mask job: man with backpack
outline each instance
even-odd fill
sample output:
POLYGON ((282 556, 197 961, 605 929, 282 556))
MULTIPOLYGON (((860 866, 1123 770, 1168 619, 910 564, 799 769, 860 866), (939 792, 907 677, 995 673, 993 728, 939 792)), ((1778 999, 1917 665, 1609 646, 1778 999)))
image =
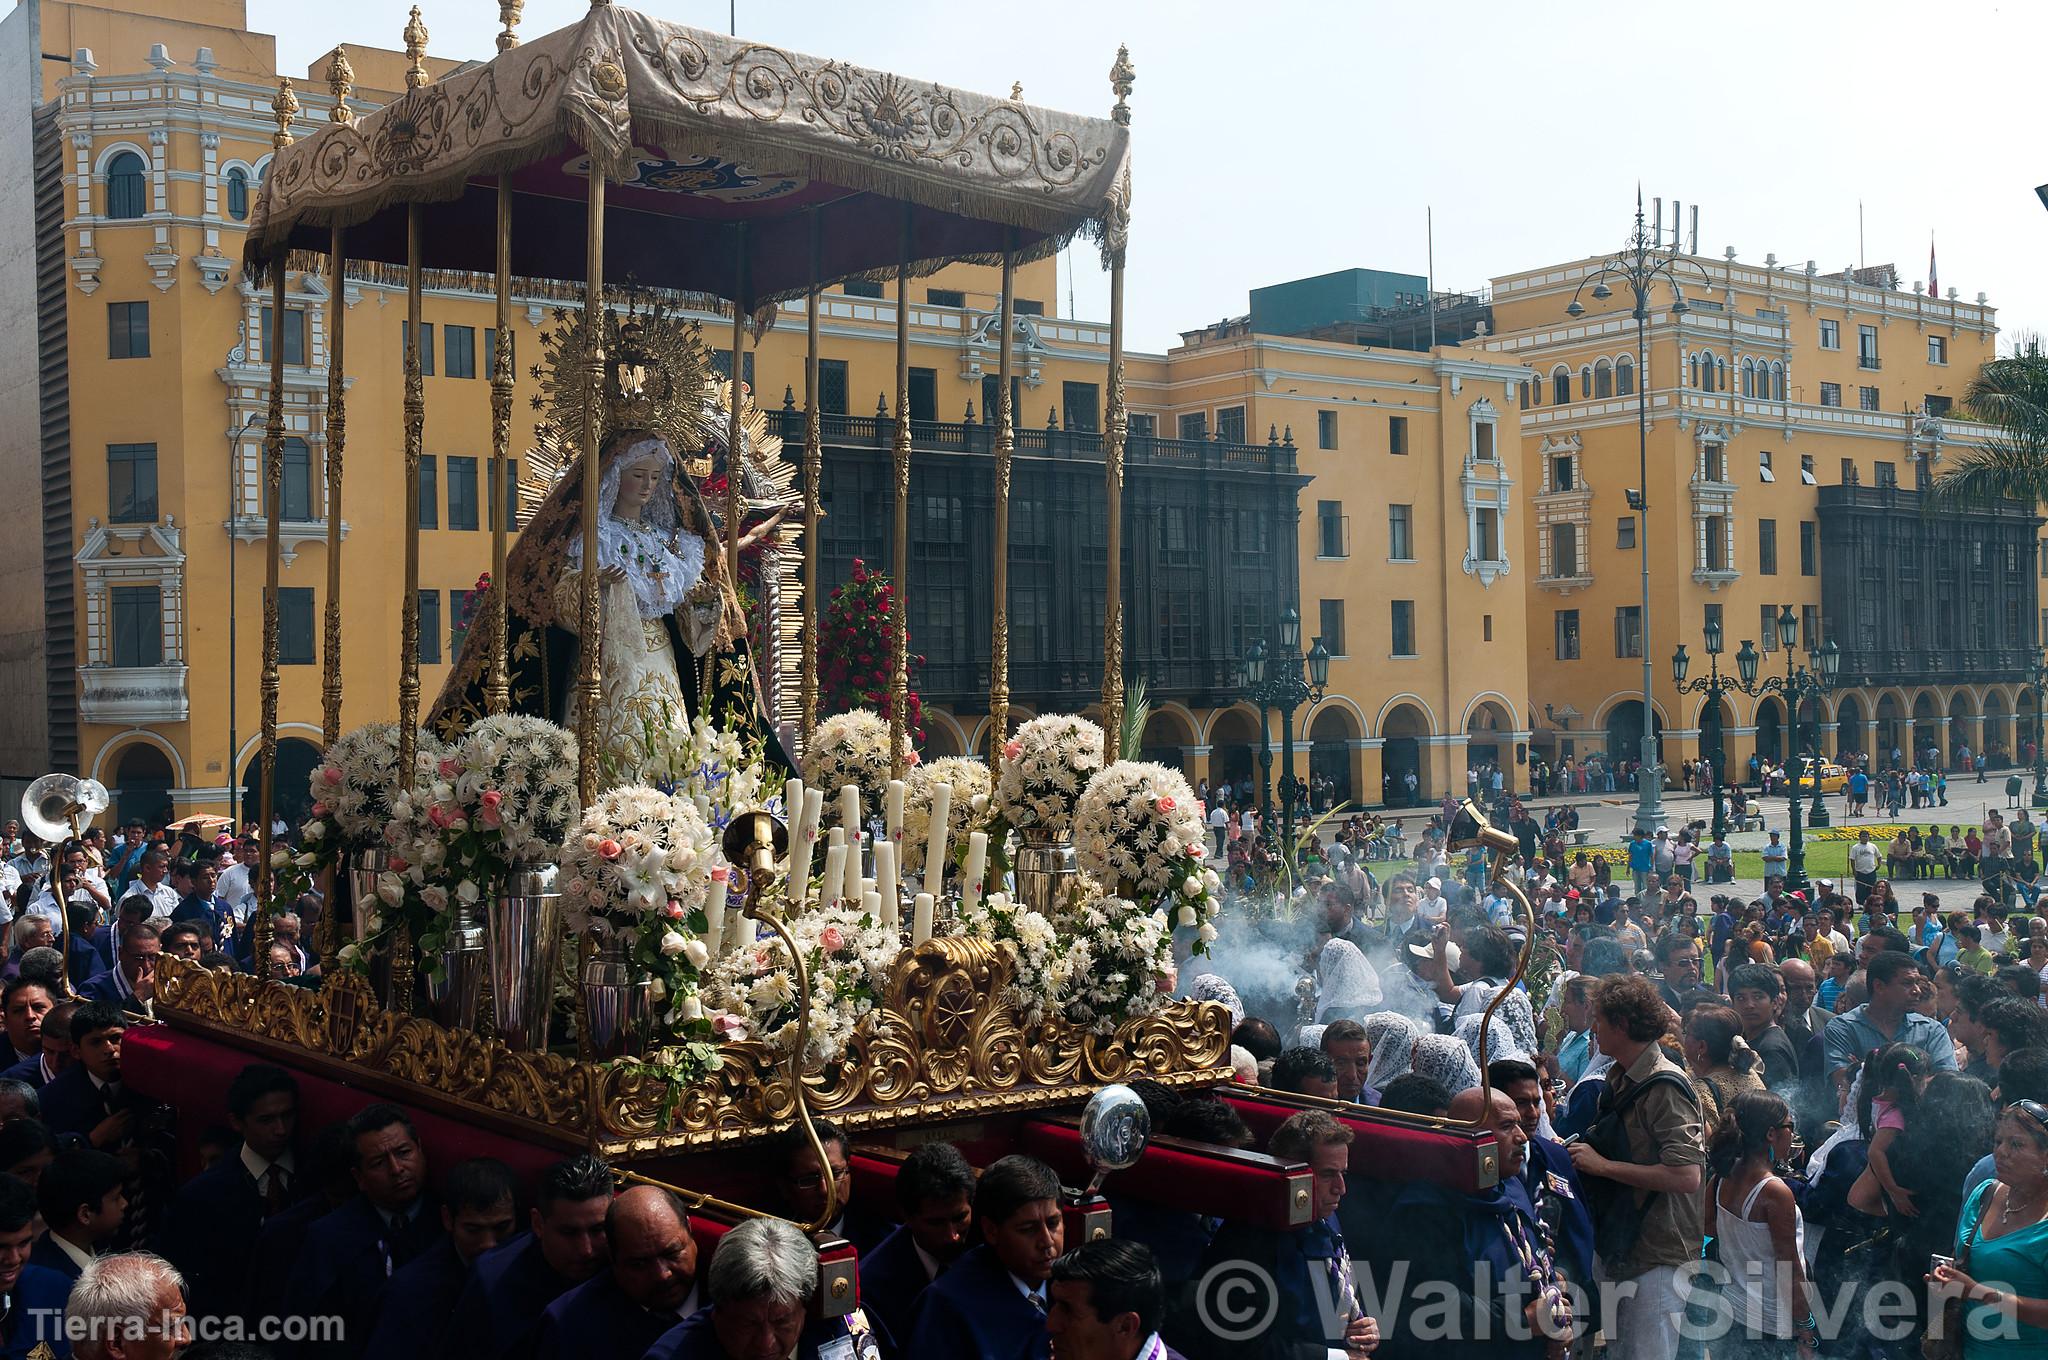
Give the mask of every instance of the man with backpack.
POLYGON ((1638 975, 1606 977, 1594 990, 1592 1023, 1599 1051, 1613 1060, 1596 1120, 1569 1152, 1591 1201, 1602 1280, 1633 1287, 1617 1291, 1609 1353, 1618 1360, 1669 1360, 1677 1353, 1685 1305, 1679 1283, 1680 1271, 1700 1259, 1704 1241, 1701 1198, 1705 1148, 1701 1113, 1684 1069, 1669 1060, 1658 1046, 1673 1018, 1651 982, 1638 975))

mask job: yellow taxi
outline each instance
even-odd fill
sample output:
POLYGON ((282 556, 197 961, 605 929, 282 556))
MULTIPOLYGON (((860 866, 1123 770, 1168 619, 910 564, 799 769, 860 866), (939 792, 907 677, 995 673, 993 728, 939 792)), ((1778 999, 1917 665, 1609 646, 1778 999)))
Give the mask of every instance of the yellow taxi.
MULTIPOLYGON (((1818 763, 1819 788, 1825 793, 1839 792, 1846 784, 1847 770, 1843 766, 1823 760, 1818 763)), ((1802 758, 1800 777, 1800 788, 1810 791, 1814 786, 1816 759, 1810 755, 1802 758)))

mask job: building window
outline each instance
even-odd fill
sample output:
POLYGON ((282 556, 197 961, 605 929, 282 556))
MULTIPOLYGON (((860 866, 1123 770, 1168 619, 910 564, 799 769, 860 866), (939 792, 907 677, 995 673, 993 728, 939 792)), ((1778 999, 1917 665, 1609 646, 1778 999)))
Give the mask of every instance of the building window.
POLYGON ((1145 439, 1149 440, 1157 438, 1157 418, 1155 414, 1145 413, 1131 413, 1128 417, 1127 438, 1131 440, 1145 439))
POLYGON ((452 530, 475 530, 479 527, 478 514, 478 459, 473 456, 450 456, 446 459, 447 469, 447 501, 448 527, 452 530))
POLYGON ((1500 513, 1497 509, 1483 508, 1476 512, 1470 544, 1471 554, 1475 561, 1486 562, 1496 562, 1502 560, 1500 549, 1500 513))
POLYGON ((1824 407, 1840 407, 1842 403, 1841 396, 1841 384, 1834 382, 1821 382, 1820 387, 1820 405, 1824 407))
POLYGON ((1392 600, 1391 605, 1391 653, 1397 657, 1411 657, 1416 655, 1414 627, 1414 602, 1410 600, 1392 600))
POLYGON ((1388 558, 1394 561, 1414 561, 1412 531, 1412 504, 1389 504, 1388 509, 1388 558))
POLYGON ((451 378, 476 378, 476 332, 474 327, 450 324, 443 327, 445 359, 444 374, 451 378))
POLYGON ((1322 599, 1320 603, 1321 642, 1332 657, 1340 657, 1348 655, 1345 643, 1344 619, 1345 603, 1342 599, 1322 599))
POLYGON ((286 522, 306 522, 313 520, 310 449, 305 441, 297 437, 287 437, 282 445, 281 519, 286 522))
POLYGON ((1840 484, 1847 486, 1859 485, 1860 479, 1854 459, 1845 457, 1841 461, 1841 469, 1840 484))
POLYGON ((1605 398, 1613 396, 1613 369, 1607 360, 1602 359, 1594 367, 1593 373, 1594 383, 1594 397, 1605 398))
MULTIPOLYGON (((284 363, 289 366, 302 366, 306 365, 307 337, 307 319, 304 309, 288 308, 285 313, 285 322, 281 339, 284 363)), ((273 358, 274 317, 272 308, 266 305, 261 310, 262 353, 266 362, 273 358)))
POLYGON ((1493 639, 1493 615, 1485 613, 1482 617, 1482 641, 1490 643, 1493 639))
POLYGON ((418 633, 418 662, 423 665, 440 663, 442 656, 441 631, 442 627, 440 591, 434 590, 419 590, 418 595, 419 628, 418 633))
MULTIPOLYGON (((1874 483, 1878 488, 1895 488, 1897 484, 1896 464, 1884 461, 1877 461, 1874 465, 1874 483)), ((1975 545, 1981 553, 1981 543, 1975 545)))
POLYGON ((1724 571, 1728 569, 1726 542, 1726 519, 1721 516, 1708 516, 1704 522, 1704 540, 1703 565, 1707 571, 1724 571))
POLYGON ((1555 610, 1554 623, 1555 655, 1558 660, 1581 660, 1580 614, 1578 610, 1555 610))
POLYGON ((1617 550, 1633 550, 1636 546, 1637 520, 1632 516, 1623 516, 1617 520, 1617 550))
POLYGON ((1406 455, 1409 451, 1408 428, 1408 418, 1404 416, 1389 416, 1388 435, 1389 439, 1388 450, 1391 455, 1406 455))
POLYGON ((133 152, 122 151, 109 162, 106 172, 105 207, 107 218, 121 220, 142 218, 146 211, 145 167, 141 157, 133 152))
POLYGON ((1018 298, 1013 300, 1013 314, 1019 316, 1043 316, 1047 313, 1044 301, 1028 299, 1018 298))
POLYGON ((111 629, 110 646, 112 665, 118 668, 158 667, 163 662, 163 646, 160 589, 153 585, 115 585, 110 588, 111 629))
POLYGON ((1823 319, 1819 323, 1819 348, 1826 350, 1837 350, 1841 349, 1839 321, 1823 319))
MULTIPOLYGON (((712 372, 721 380, 729 380, 732 373, 732 351, 727 349, 713 351, 711 355, 712 372)), ((751 387, 755 384, 755 351, 747 351, 744 355, 741 367, 743 383, 751 387)))
POLYGON ((1759 476, 1761 481, 1765 483, 1775 483, 1773 453, 1769 450, 1760 450, 1759 455, 1759 476))
POLYGON ((1877 327, 1873 325, 1859 325, 1858 330, 1859 349, 1858 354, 1858 367, 1873 370, 1880 368, 1878 353, 1878 334, 1877 327))
POLYGON ((840 359, 820 359, 818 367, 818 405, 821 414, 844 416, 848 414, 849 390, 848 361, 840 359))
POLYGON ((1319 556, 1325 558, 1343 558, 1348 556, 1347 528, 1348 524, 1340 501, 1323 500, 1318 502, 1318 530, 1319 556))
POLYGON ((1760 607, 1760 642, 1761 650, 1766 653, 1774 651, 1778 646, 1776 621, 1778 616, 1778 606, 1763 603, 1760 607))
MULTIPOLYGON (((1099 431, 1099 387, 1096 383, 1065 381, 1062 386, 1062 402, 1063 424, 1068 431, 1099 431)), ((1237 408, 1239 413, 1239 433, 1235 442, 1242 442, 1242 408, 1237 408)))
POLYGON ((312 665, 316 663, 315 628, 315 590, 307 587, 281 587, 278 592, 279 614, 279 661, 281 665, 312 665))
MULTIPOLYGON (((912 422, 934 422, 938 419, 937 406, 937 377, 935 368, 911 367, 907 374, 907 386, 909 413, 912 422)), ((1073 428, 1070 420, 1068 428, 1073 428)))
POLYGON ((965 295, 963 290, 930 288, 926 294, 927 305, 957 308, 965 308, 965 295))
POLYGON ((1726 446, 1718 443, 1705 445, 1702 450, 1702 479, 1708 483, 1727 484, 1726 446))
POLYGON ((249 210, 249 182, 246 170, 236 167, 228 172, 226 179, 226 200, 228 216, 235 221, 245 221, 249 210))
POLYGON ((842 292, 849 297, 871 299, 881 299, 884 295, 883 284, 878 281, 862 279, 849 279, 842 284, 842 292))
POLYGON ((1814 605, 1802 605, 1800 611, 1802 648, 1810 652, 1820 645, 1819 608, 1814 605))
POLYGON ((1640 605, 1617 607, 1614 620, 1615 638, 1615 654, 1617 658, 1640 658, 1642 653, 1642 618, 1640 605))
POLYGON ((420 458, 419 479, 418 523, 420 529, 439 529, 439 498, 436 456, 424 455, 420 458))
POLYGON ((1579 576, 1577 526, 1568 522, 1551 525, 1551 576, 1558 578, 1574 578, 1579 576))
POLYGON ((1557 455, 1551 459, 1552 490, 1560 492, 1573 490, 1575 485, 1574 462, 1572 455, 1557 455))
POLYGON ((108 446, 109 488, 109 519, 111 523, 155 523, 158 517, 158 477, 156 444, 117 444, 108 446))
POLYGON ((1218 438, 1223 442, 1237 444, 1245 444, 1245 408, 1241 405, 1218 409, 1216 413, 1218 438))
POLYGON ((1178 438, 1184 441, 1198 441, 1207 439, 1207 414, 1198 412, 1182 414, 1177 420, 1178 438))
POLYGON ((1800 474, 1802 484, 1809 486, 1817 485, 1817 479, 1815 473, 1814 456, 1810 454, 1802 454, 1800 460, 1800 474))
MULTIPOLYGON (((434 327, 433 323, 422 323, 422 341, 419 352, 422 376, 435 376, 434 327)), ((401 374, 406 360, 406 347, 411 344, 410 319, 401 319, 401 374)))
MULTIPOLYGON (((485 476, 487 505, 489 516, 489 527, 494 530, 497 526, 498 503, 499 497, 494 463, 487 463, 485 476)), ((521 504, 518 486, 518 464, 516 459, 506 458, 505 463, 505 479, 511 490, 511 501, 516 516, 508 528, 515 531, 521 526, 517 514, 521 504)))
POLYGON ((1923 407, 1927 415, 1935 417, 1946 417, 1951 413, 1953 406, 1953 399, 1945 395, 1929 394, 1923 398, 1923 407))
POLYGON ((1571 402, 1571 382, 1569 370, 1561 365, 1553 370, 1551 378, 1553 404, 1565 404, 1571 402))
POLYGON ((1859 386, 1859 408, 1866 411, 1875 411, 1879 409, 1879 388, 1872 386, 1859 386))
POLYGON ((1473 426, 1473 448, 1474 456, 1477 461, 1493 462, 1495 458, 1495 424, 1490 420, 1477 420, 1473 426))
POLYGON ((1817 573, 1817 525, 1815 521, 1801 521, 1799 527, 1800 574, 1804 577, 1814 577, 1817 573))
POLYGON ((1932 364, 1946 365, 1948 361, 1947 336, 1931 335, 1928 338, 1928 362, 1932 364))
POLYGON ((1334 450, 1338 449, 1337 412, 1329 410, 1319 410, 1317 414, 1318 448, 1322 450, 1334 450))
POLYGON ((1775 519, 1762 519, 1757 522, 1757 536, 1759 559, 1759 575, 1776 575, 1778 570, 1777 558, 1776 523, 1775 519))
POLYGON ((108 304, 109 334, 109 359, 150 358, 150 347, 148 302, 118 302, 108 304))
POLYGON ((1622 356, 1616 362, 1616 393, 1620 396, 1632 395, 1635 390, 1635 377, 1633 360, 1627 356, 1622 356))

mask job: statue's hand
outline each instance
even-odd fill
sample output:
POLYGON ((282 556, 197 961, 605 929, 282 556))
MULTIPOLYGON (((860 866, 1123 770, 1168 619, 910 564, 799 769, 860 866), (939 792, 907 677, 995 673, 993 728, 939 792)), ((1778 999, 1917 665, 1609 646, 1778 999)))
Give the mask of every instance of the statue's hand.
POLYGON ((606 585, 615 585, 625 581, 627 574, 623 568, 617 567, 603 569, 600 574, 600 581, 606 585))

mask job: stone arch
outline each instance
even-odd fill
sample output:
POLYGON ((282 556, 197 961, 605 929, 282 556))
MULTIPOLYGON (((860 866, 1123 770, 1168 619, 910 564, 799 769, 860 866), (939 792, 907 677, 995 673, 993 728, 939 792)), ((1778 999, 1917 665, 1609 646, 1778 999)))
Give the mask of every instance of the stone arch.
POLYGON ((1889 767, 1892 753, 1895 748, 1903 753, 1911 738, 1910 730, 1906 725, 1909 706, 1902 692, 1896 689, 1887 689, 1879 693, 1873 705, 1872 720, 1877 728, 1872 753, 1873 769, 1889 767))
POLYGON ((1193 783, 1200 775, 1189 768, 1188 748, 1196 744, 1193 739, 1198 727, 1193 715, 1180 705, 1171 704, 1158 706, 1150 712, 1140 743, 1140 759, 1154 761, 1179 770, 1193 783))
MULTIPOLYGON (((320 759, 317 728, 309 728, 314 739, 285 735, 281 726, 278 742, 273 813, 295 828, 310 812, 309 780, 320 759)), ((261 763, 260 759, 249 761, 244 771, 241 790, 241 816, 244 825, 260 828, 260 797, 261 763)))
POLYGON ((1382 742, 1383 797, 1389 804, 1406 805, 1428 802, 1439 792, 1431 787, 1429 763, 1425 757, 1425 746, 1434 730, 1433 721, 1422 702, 1409 695, 1389 701, 1380 714, 1379 731, 1382 742), (1411 789, 1409 781, 1412 774, 1414 782, 1411 789))
POLYGON ((137 817, 152 827, 169 823, 175 815, 174 790, 184 786, 183 765, 174 747, 153 732, 131 732, 104 748, 95 763, 94 776, 107 786, 113 797, 112 811, 117 825, 137 817))
POLYGON ((1353 743, 1364 736, 1363 722, 1354 705, 1326 702, 1316 708, 1308 723, 1306 734, 1310 744, 1309 764, 1311 775, 1326 777, 1335 788, 1335 803, 1357 803, 1361 792, 1353 785, 1353 743))
POLYGON ((1835 751, 1838 757, 1862 752, 1865 741, 1866 712, 1863 698, 1855 692, 1847 692, 1838 696, 1835 707, 1836 736, 1835 751))
POLYGON ((1950 761, 1963 749, 1975 750, 1978 744, 1976 720, 1983 714, 1982 700, 1970 686, 1958 686, 1949 697, 1946 716, 1947 734, 1946 755, 1950 761))
POLYGON ((1946 718, 1946 709, 1935 690, 1923 689, 1916 693, 1911 712, 1912 746, 1906 753, 1909 764, 1919 764, 1924 758, 1924 752, 1940 747, 1940 729, 1946 718))
POLYGON ((1468 707, 1464 729, 1467 739, 1467 764, 1475 769, 1483 762, 1498 766, 1507 775, 1511 786, 1516 726, 1512 706, 1499 698, 1481 695, 1468 707))
POLYGON ((1421 735, 1434 735, 1439 729, 1432 707, 1425 700, 1411 692, 1402 692, 1391 697, 1383 703, 1376 717, 1374 728, 1377 734, 1383 737, 1388 735, 1387 725, 1396 707, 1403 704, 1415 707, 1423 716, 1424 730, 1421 735))
POLYGON ((113 757, 121 753, 128 744, 137 742, 148 743, 160 749, 169 760, 178 787, 186 787, 188 780, 182 756, 174 745, 156 731, 142 728, 134 728, 118 734, 102 746, 94 761, 90 776, 112 789, 115 776, 113 757))
POLYGON ((2008 752, 2014 748, 2012 726, 2017 710, 2017 699, 2001 686, 1990 686, 1985 689, 1982 711, 1984 721, 1980 727, 1980 742, 1973 744, 1973 754, 1988 755, 1995 748, 2002 748, 2008 752))
POLYGON ((928 708, 922 712, 926 735, 921 757, 927 760, 963 755, 971 749, 966 731, 958 720, 950 713, 940 709, 928 708))
POLYGON ((1213 787, 1228 783, 1235 789, 1245 788, 1256 776, 1256 756, 1260 733, 1257 714, 1246 705, 1239 704, 1214 711, 1210 716, 1201 744, 1210 745, 1210 775, 1213 787))
POLYGON ((1752 720, 1754 731, 1753 745, 1757 756, 1775 763, 1787 760, 1789 753, 1788 734, 1786 730, 1787 710, 1782 697, 1773 694, 1760 697, 1754 705, 1752 720))

